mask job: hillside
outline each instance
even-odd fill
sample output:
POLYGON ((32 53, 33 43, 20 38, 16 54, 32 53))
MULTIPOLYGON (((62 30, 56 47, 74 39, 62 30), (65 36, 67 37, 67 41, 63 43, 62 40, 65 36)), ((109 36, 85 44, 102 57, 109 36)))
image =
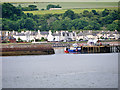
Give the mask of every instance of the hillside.
MULTIPOLYGON (((35 11, 24 11, 24 13, 33 13, 35 15, 43 14, 41 15, 46 14, 59 14, 66 13, 64 12, 68 10, 66 9, 62 9, 64 10, 47 10, 41 11, 43 10, 35 11)), ((80 9, 70 9, 76 13, 81 13, 85 10, 92 11, 90 10, 102 11, 106 8, 90 8, 82 9, 78 8, 80 9)), ((113 9, 118 10, 118 8, 116 7, 105 7, 110 10, 115 10, 113 9)))

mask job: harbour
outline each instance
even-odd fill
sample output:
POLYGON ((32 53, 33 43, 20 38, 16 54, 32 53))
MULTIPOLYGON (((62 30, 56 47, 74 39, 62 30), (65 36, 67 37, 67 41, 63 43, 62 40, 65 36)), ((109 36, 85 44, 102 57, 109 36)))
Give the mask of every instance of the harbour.
MULTIPOLYGON (((1 45, 0 51, 1 49, 1 56, 12 56, 27 55, 46 55, 55 54, 53 47, 54 48, 55 47, 63 47, 67 49, 69 48, 74 44, 72 43, 53 43, 49 44, 45 43, 39 44, 40 43, 36 44, 18 44, 20 45, 16 44, 13 44, 9 45, 11 44, 1 45)), ((93 45, 87 45, 87 43, 77 43, 78 47, 79 45, 80 50, 79 51, 75 51, 78 49, 76 48, 75 47, 74 52, 77 53, 81 54, 90 53, 113 53, 113 52, 115 53, 119 53, 120 51, 120 45, 116 45, 114 43, 113 45, 107 44, 99 45, 101 44, 93 45)), ((67 53, 69 53, 68 51, 67 53)))
MULTIPOLYGON (((65 48, 69 46, 66 42, 67 46, 57 47, 51 46, 55 43, 51 43, 53 44, 50 44, 51 48, 54 50, 54 54, 45 54, 47 55, 41 54, 23 55, 19 55, 0 57, 1 59, 2 57, 2 87, 5 88, 22 88, 20 87, 27 88, 92 88, 117 88, 118 86, 118 57, 119 53, 116 48, 119 48, 119 45, 114 44, 107 47, 101 46, 85 46, 86 42, 82 47, 81 45, 81 51, 84 50, 84 53, 69 53, 69 54, 64 52, 65 48), (107 52, 102 51, 100 50, 104 50, 107 52)), ((47 44, 44 43, 40 44, 34 44, 32 45, 36 45, 34 47, 43 45, 42 50, 47 50, 45 45, 47 44)), ((25 47, 29 50, 28 48, 31 44, 26 45, 22 44, 23 45, 16 45, 16 47, 25 47)), ((10 48, 11 45, 8 45, 7 48, 10 48)), ((79 43, 79 45, 83 44, 84 43, 79 43)), ((36 50, 40 50, 39 48, 36 50)), ((25 50, 22 49, 24 52, 25 50)), ((71 45, 72 46, 73 42, 71 45)))
POLYGON ((116 89, 119 87, 118 80, 119 73, 118 68, 119 57, 120 51, 120 29, 118 24, 119 20, 118 0, 115 3, 115 0, 110 2, 103 0, 95 0, 95 2, 82 2, 82 0, 77 0, 77 3, 75 0, 67 2, 55 2, 51 1, 47 2, 39 2, 35 1, 30 3, 30 2, 18 2, 7 2, 4 0, 1 2, 2 10, 2 16, 0 19, 1 23, 0 24, 1 28, 0 33, 0 78, 0 88, 7 89, 15 89, 15 90, 20 88, 24 89, 43 88, 59 88, 64 89, 76 88, 103 89, 103 88, 108 89, 116 89))

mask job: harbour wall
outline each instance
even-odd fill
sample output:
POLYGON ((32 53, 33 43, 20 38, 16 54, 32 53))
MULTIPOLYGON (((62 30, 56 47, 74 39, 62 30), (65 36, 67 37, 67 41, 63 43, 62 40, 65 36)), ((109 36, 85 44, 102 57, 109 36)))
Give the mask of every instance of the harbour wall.
POLYGON ((7 45, 1 45, 0 48, 0 56, 12 56, 27 55, 44 55, 55 54, 53 47, 51 45, 47 45, 33 44, 22 44, 18 45, 20 44, 15 44, 11 45, 5 44, 7 45))

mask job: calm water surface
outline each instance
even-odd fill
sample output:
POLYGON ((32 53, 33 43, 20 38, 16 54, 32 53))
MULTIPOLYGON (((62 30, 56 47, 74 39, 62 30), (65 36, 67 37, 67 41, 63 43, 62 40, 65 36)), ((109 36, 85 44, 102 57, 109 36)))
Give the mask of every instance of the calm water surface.
POLYGON ((2 63, 3 67, 3 77, 2 81, 3 83, 3 88, 117 88, 118 86, 118 55, 117 53, 97 54, 64 54, 64 49, 62 48, 59 48, 55 49, 56 54, 52 55, 46 55, 26 56, 17 56, 3 57, 2 63))

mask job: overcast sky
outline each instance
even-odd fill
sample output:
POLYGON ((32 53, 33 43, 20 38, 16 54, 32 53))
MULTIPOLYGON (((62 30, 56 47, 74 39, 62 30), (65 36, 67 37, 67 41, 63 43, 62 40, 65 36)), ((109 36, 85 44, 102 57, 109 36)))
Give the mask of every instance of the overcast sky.
POLYGON ((118 2, 120 0, 0 0, 2 2, 118 2))

